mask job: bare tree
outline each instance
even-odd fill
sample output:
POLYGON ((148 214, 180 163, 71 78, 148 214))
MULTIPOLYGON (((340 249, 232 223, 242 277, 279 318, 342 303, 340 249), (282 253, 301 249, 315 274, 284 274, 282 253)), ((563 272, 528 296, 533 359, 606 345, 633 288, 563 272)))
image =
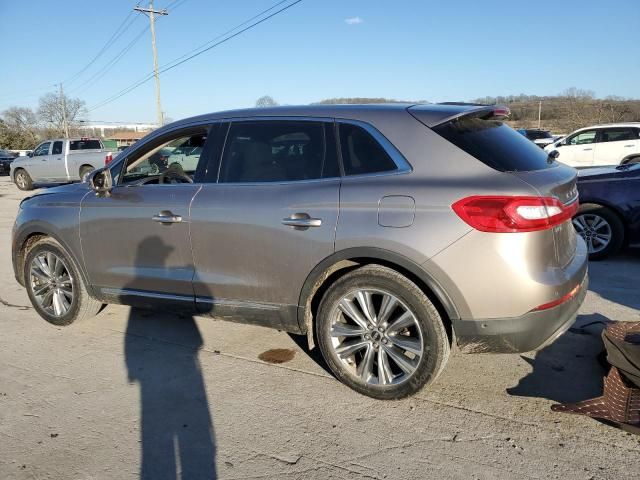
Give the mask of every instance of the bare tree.
POLYGON ((268 107, 277 106, 278 104, 271 96, 267 95, 261 97, 256 101, 255 106, 258 107, 268 107))
POLYGON ((85 102, 78 98, 71 98, 65 95, 63 96, 53 93, 49 93, 39 99, 38 116, 48 129, 54 135, 64 135, 65 129, 65 113, 66 115, 66 121, 70 131, 77 131, 80 124, 79 120, 86 114, 85 102))
MULTIPOLYGON (((37 117, 35 113, 32 109, 23 107, 14 107, 9 108, 2 113, 2 119, 5 121, 3 127, 15 137, 17 142, 23 145, 25 144, 33 146, 39 140, 38 136, 39 126, 37 117)), ((17 148, 29 148, 27 147, 14 147, 17 148)))

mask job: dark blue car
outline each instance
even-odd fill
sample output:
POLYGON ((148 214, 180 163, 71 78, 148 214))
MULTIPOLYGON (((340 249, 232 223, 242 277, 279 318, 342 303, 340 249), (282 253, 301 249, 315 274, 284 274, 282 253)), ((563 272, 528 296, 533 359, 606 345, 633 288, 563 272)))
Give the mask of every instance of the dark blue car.
POLYGON ((594 260, 601 259, 616 252, 624 245, 640 245, 640 164, 636 163, 614 167, 592 168, 579 170, 578 185, 581 205, 577 215, 573 218, 573 223, 577 231, 586 241, 589 251, 589 257, 594 260))

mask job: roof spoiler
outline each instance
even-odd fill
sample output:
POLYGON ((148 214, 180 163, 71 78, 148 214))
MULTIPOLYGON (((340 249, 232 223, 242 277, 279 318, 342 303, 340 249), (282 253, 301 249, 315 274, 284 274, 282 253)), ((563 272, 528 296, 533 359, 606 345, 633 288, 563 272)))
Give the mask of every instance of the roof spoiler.
POLYGON ((497 105, 488 105, 457 102, 446 102, 433 105, 415 105, 408 108, 408 112, 427 127, 431 128, 465 117, 477 117, 485 119, 504 119, 510 115, 509 107, 497 105))

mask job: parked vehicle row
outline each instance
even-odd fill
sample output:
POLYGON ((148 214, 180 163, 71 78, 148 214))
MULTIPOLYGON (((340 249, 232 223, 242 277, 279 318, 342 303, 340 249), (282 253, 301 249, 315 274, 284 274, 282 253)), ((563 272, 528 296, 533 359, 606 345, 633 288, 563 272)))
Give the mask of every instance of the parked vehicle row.
POLYGON ((379 399, 403 398, 435 380, 445 366, 453 341, 465 352, 520 352, 541 348, 570 327, 587 290, 587 248, 570 221, 577 209, 576 171, 556 161, 501 121, 502 110, 484 106, 444 105, 335 106, 335 105, 241 110, 190 118, 159 129, 120 154, 109 165, 88 175, 88 183, 66 185, 29 197, 21 203, 13 234, 13 264, 17 281, 25 287, 36 312, 52 324, 65 325, 95 314, 104 303, 170 308, 271 327, 308 336, 310 346, 317 344, 335 376, 356 391, 379 399))
POLYGON ((632 122, 597 126, 582 128, 563 138, 545 147, 546 152, 558 151, 559 155, 558 161, 577 168, 582 168, 594 166, 613 166, 636 162, 640 162, 640 122, 632 122))
POLYGON ((15 155, 8 151, 0 149, 0 174, 9 174, 10 170, 10 165, 13 161, 15 159, 15 155))
POLYGON ((19 157, 11 163, 11 180, 22 190, 31 190, 35 184, 43 185, 61 183, 81 180, 86 174, 104 165, 106 152, 100 139, 88 138, 72 138, 70 139, 54 139, 45 141, 39 144, 29 156, 19 157))
POLYGON ((581 205, 578 214, 574 217, 573 222, 576 229, 586 242, 590 258, 595 260, 604 258, 615 253, 624 245, 640 245, 640 163, 629 163, 618 167, 589 168, 579 171, 578 184, 581 205))

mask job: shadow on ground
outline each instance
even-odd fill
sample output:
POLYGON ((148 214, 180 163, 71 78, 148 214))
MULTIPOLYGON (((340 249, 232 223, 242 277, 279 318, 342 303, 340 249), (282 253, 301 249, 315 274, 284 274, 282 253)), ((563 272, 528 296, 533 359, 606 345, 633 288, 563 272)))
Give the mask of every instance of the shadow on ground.
POLYGON ((533 367, 533 371, 520 380, 516 386, 507 389, 507 393, 516 396, 544 398, 561 403, 573 402, 599 396, 602 391, 602 379, 606 371, 600 359, 604 349, 600 334, 609 319, 601 314, 591 314, 589 315, 579 315, 575 325, 552 344, 536 353, 533 359, 524 356, 520 357, 533 367))
MULTIPOLYGON (((124 348, 129 381, 137 383, 140 389, 141 478, 159 480, 202 478, 216 479, 215 457, 216 449, 212 418, 209 408, 205 385, 198 357, 198 353, 204 342, 194 319, 191 315, 171 315, 132 308, 128 319, 124 348)), ((141 268, 145 267, 143 259, 151 254, 155 260, 171 251, 171 247, 165 245, 159 237, 150 237, 139 245, 136 265, 141 268)))

